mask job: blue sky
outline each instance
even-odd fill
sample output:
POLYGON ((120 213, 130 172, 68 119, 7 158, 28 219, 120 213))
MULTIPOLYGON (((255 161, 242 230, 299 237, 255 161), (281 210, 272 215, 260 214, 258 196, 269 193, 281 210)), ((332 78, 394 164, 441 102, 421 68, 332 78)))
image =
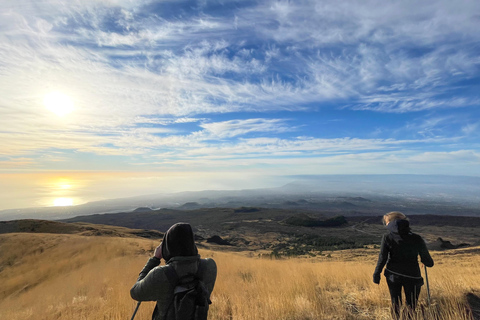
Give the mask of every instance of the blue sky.
POLYGON ((66 176, 72 172, 124 174, 161 177, 163 191, 189 189, 255 187, 273 184, 274 178, 302 174, 359 174, 382 173, 444 174, 480 176, 480 2, 476 1, 159 1, 96 0, 65 1, 3 1, 0 5, 0 172, 4 181, 36 174, 66 176), (55 107, 49 107, 45 98, 53 92, 55 107))

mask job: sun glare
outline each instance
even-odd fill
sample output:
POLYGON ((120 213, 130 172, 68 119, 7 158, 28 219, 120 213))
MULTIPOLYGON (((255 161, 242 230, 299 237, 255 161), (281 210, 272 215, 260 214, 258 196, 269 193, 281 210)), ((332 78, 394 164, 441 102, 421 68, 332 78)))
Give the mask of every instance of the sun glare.
POLYGON ((60 189, 70 189, 72 186, 70 184, 66 183, 59 183, 58 186, 60 189))
POLYGON ((56 178, 52 183, 52 187, 60 191, 64 190, 71 189, 73 188, 73 184, 75 183, 72 179, 68 178, 56 178))
POLYGON ((71 198, 56 198, 54 201, 54 206, 69 206, 73 205, 73 199, 71 198))
POLYGON ((69 96, 57 91, 49 93, 45 95, 44 100, 44 104, 48 110, 54 113, 58 116, 64 116, 72 112, 74 108, 73 101, 69 96))

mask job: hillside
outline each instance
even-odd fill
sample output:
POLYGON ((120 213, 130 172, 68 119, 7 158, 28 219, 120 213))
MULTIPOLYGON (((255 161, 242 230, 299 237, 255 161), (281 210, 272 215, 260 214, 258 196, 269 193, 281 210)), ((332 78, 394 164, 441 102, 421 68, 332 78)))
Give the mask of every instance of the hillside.
MULTIPOLYGON (((0 235, 0 281, 2 285, 0 292, 0 319, 26 320, 31 319, 47 320, 56 319, 68 320, 79 319, 130 319, 136 304, 129 296, 129 290, 147 259, 152 253, 158 241, 139 238, 81 236, 77 234, 60 234, 13 233, 0 235)), ((303 319, 389 319, 388 289, 383 279, 379 287, 371 282, 371 278, 378 249, 363 249, 336 251, 331 254, 312 258, 278 259, 266 259, 251 257, 244 253, 229 253, 200 249, 200 255, 214 258, 218 267, 218 277, 211 299, 210 320, 233 319, 269 320, 288 319, 298 320, 303 319)), ((432 300, 432 308, 426 305, 425 289, 421 294, 419 312, 414 319, 457 320, 471 320, 471 304, 478 300, 480 279, 477 270, 480 262, 479 247, 432 253, 436 264, 429 272, 432 300)), ((154 306, 154 302, 143 302, 135 319, 150 319, 154 306)))
MULTIPOLYGON (((386 231, 381 222, 381 216, 333 216, 338 212, 324 211, 319 212, 305 211, 297 209, 280 209, 256 207, 241 207, 239 208, 202 208, 191 210, 183 210, 163 209, 144 212, 129 212, 81 216, 65 220, 63 222, 84 222, 98 224, 121 226, 131 228, 149 228, 164 232, 174 223, 181 221, 190 223, 198 235, 205 239, 215 236, 219 236, 229 242, 235 249, 255 251, 262 250, 266 253, 289 255, 317 254, 322 251, 355 248, 379 244, 382 236, 386 231)), ((441 216, 427 215, 411 215, 413 232, 418 232, 429 242, 435 242, 439 237, 453 243, 468 243, 472 245, 480 245, 478 234, 480 234, 480 217, 441 216)))
POLYGON ((83 222, 69 223, 65 223, 45 220, 25 219, 24 220, 0 221, 0 234, 9 233, 42 233, 65 234, 75 234, 87 236, 100 236, 123 237, 137 237, 158 239, 163 237, 163 233, 154 230, 134 229, 119 226, 115 226, 87 223, 83 222))

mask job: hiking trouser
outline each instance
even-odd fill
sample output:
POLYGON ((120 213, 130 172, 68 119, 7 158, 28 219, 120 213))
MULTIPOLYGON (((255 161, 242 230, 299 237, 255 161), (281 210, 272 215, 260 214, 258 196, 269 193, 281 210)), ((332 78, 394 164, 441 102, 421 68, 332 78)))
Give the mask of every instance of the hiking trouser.
POLYGON ((402 302, 402 288, 403 288, 405 295, 407 305, 414 310, 417 304, 418 299, 423 283, 423 279, 414 279, 392 274, 386 275, 387 282, 390 293, 393 312, 398 317, 400 310, 400 306, 402 302))

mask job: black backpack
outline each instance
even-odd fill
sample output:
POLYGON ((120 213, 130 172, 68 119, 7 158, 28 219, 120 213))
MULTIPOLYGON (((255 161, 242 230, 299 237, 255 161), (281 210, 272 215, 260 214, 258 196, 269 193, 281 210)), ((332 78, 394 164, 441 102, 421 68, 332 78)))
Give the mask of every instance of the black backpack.
POLYGON ((168 266, 164 269, 168 279, 174 288, 174 298, 172 302, 176 320, 206 320, 208 316, 209 304, 211 304, 209 297, 209 293, 204 283, 200 279, 198 275, 201 273, 200 262, 197 274, 189 274, 180 278, 178 276, 173 266, 168 266))

